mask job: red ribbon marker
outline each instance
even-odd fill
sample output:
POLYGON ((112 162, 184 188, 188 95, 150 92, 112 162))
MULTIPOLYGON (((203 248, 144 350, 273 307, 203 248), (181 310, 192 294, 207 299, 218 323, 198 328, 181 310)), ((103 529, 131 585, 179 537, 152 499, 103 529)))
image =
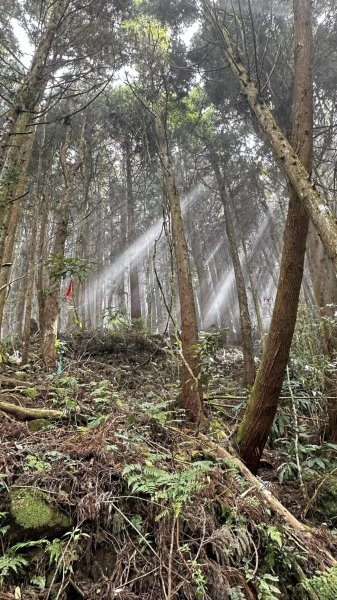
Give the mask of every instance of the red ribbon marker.
POLYGON ((70 280, 66 294, 66 296, 65 297, 68 302, 70 298, 73 290, 73 282, 71 278, 70 280))

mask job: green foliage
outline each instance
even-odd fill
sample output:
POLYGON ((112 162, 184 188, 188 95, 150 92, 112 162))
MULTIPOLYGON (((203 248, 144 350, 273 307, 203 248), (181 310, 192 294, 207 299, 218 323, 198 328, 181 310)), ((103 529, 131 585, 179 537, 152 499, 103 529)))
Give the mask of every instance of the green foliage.
POLYGON ((257 527, 263 536, 265 541, 265 552, 264 559, 265 563, 269 570, 274 571, 275 565, 283 563, 286 555, 286 561, 288 560, 287 551, 283 552, 285 549, 283 542, 283 536, 281 532, 277 527, 263 524, 257 527))
MULTIPOLYGON (((51 541, 46 539, 30 540, 24 542, 20 542, 10 547, 0 558, 0 586, 2 586, 4 579, 9 577, 14 574, 18 574, 19 569, 29 566, 29 555, 25 555, 21 554, 21 550, 28 551, 34 548, 44 547, 48 561, 49 567, 54 567, 54 579, 60 571, 64 575, 73 572, 72 564, 78 559, 77 547, 80 541, 84 538, 91 537, 76 526, 73 530, 64 534, 61 539, 55 538, 51 541)), ((36 575, 30 578, 31 583, 43 590, 46 586, 46 575, 36 575)))
POLYGON ((246 596, 240 587, 234 587, 229 590, 229 594, 230 600, 246 600, 246 596))
POLYGON ((62 556, 62 543, 60 539, 58 538, 54 538, 48 547, 47 550, 49 557, 49 563, 50 565, 58 563, 62 556))
POLYGON ((278 577, 268 573, 256 579, 256 583, 258 591, 258 600, 280 600, 281 596, 281 591, 276 584, 280 581, 278 577))
POLYGON ((312 390, 316 393, 323 392, 325 388, 327 375, 331 370, 336 368, 329 357, 323 352, 320 323, 313 309, 308 307, 306 304, 300 304, 298 311, 298 316, 291 351, 291 365, 294 379, 306 390, 312 390))
POLYGON ((181 113, 181 117, 182 121, 180 125, 186 125, 186 123, 193 127, 197 124, 205 136, 207 136, 208 140, 214 140, 216 135, 215 118, 215 107, 211 103, 204 89, 200 85, 196 85, 190 90, 188 94, 183 100, 183 105, 184 109, 181 113))
POLYGON ((131 325, 132 329, 137 330, 135 331, 140 331, 144 330, 145 324, 145 323, 143 318, 133 318, 131 321, 131 325))
POLYGON ((25 396, 31 399, 35 399, 39 394, 39 391, 35 388, 25 388, 22 392, 25 396))
POLYGON ((94 429, 98 427, 104 423, 109 419, 109 415, 92 415, 88 420, 87 429, 94 429))
POLYGON ((141 44, 146 48, 150 47, 154 49, 158 55, 166 55, 170 47, 171 41, 171 36, 170 29, 161 23, 160 21, 153 17, 148 15, 140 15, 135 18, 124 21, 122 27, 127 31, 133 33, 141 44))
POLYGON ((2 179, 0 189, 0 194, 4 192, 7 186, 9 187, 14 184, 17 184, 19 180, 20 172, 20 171, 16 163, 11 162, 10 164, 6 165, 6 166, 3 171, 2 175, 2 179))
POLYGON ((298 455, 304 480, 309 481, 320 477, 325 473, 329 472, 337 467, 337 445, 325 442, 319 445, 307 443, 298 443, 296 448, 294 438, 279 440, 279 445, 284 447, 287 460, 278 467, 278 477, 281 484, 286 481, 298 477, 298 468, 295 455, 297 450, 298 455))
POLYGON ((124 311, 118 310, 116 311, 109 311, 108 316, 108 328, 115 332, 120 332, 127 331, 131 326, 129 318, 127 314, 124 311))
POLYGON ((191 559, 187 561, 190 567, 192 572, 191 577, 196 589, 196 599, 203 599, 206 592, 207 580, 202 571, 200 564, 195 559, 191 559))
POLYGON ((25 471, 33 471, 42 472, 50 469, 51 467, 50 463, 45 461, 41 459, 35 455, 29 453, 26 457, 25 462, 23 467, 25 471))
MULTIPOLYGON (((191 558, 187 560, 187 564, 189 565, 191 573, 191 579, 195 586, 196 590, 196 597, 202 599, 204 598, 206 591, 207 584, 207 580, 205 576, 202 571, 201 565, 198 562, 196 558, 191 558)), ((191 557, 191 550, 189 544, 185 544, 180 547, 180 552, 185 554, 188 553, 191 557)))
POLYGON ((299 589, 302 598, 306 598, 305 593, 310 594, 310 598, 317 598, 317 600, 335 600, 337 597, 337 567, 332 567, 331 569, 314 577, 311 579, 307 579, 300 584, 299 589))
POLYGON ((102 380, 98 383, 96 382, 92 382, 88 385, 91 388, 90 395, 93 400, 96 407, 100 410, 104 409, 108 406, 112 399, 112 395, 113 393, 111 389, 111 385, 110 381, 106 380, 102 380))
POLYGON ((76 278, 79 282, 83 282, 87 276, 89 268, 89 265, 83 262, 83 259, 77 258, 64 257, 62 254, 54 254, 49 257, 45 264, 48 270, 49 274, 52 279, 61 279, 68 276, 69 277, 76 278))
POLYGON ((208 331, 201 331, 199 334, 199 340, 198 344, 193 346, 192 349, 193 353, 201 358, 201 372, 200 376, 203 384, 207 385, 215 372, 217 371, 217 367, 215 357, 217 351, 222 349, 226 341, 227 333, 228 330, 224 327, 220 329, 216 326, 213 325, 208 331))
POLYGON ((31 578, 30 581, 33 585, 35 585, 42 590, 45 589, 46 585, 46 577, 44 576, 35 576, 31 578))
POLYGON ((48 545, 47 550, 49 557, 49 565, 54 565, 55 570, 54 573, 54 579, 61 571, 63 579, 68 574, 73 574, 73 565, 79 558, 78 550, 79 542, 85 538, 90 538, 90 536, 84 532, 77 526, 70 531, 64 534, 61 539, 56 538, 48 545))
POLYGON ((10 526, 6 524, 1 524, 5 520, 8 515, 8 513, 6 512, 0 512, 0 535, 3 538, 8 533, 10 526))
POLYGON ((44 429, 48 429, 51 427, 51 423, 47 419, 43 419, 39 418, 41 419, 35 419, 29 422, 28 424, 28 428, 30 432, 35 433, 40 431, 44 429))
POLYGON ((173 405, 175 401, 169 400, 161 400, 155 397, 152 402, 150 398, 150 400, 143 402, 141 406, 141 410, 164 425, 170 423, 177 422, 180 420, 184 419, 184 412, 182 409, 179 414, 179 409, 175 409, 173 405))
POLYGON ((110 415, 111 411, 111 406, 123 407, 123 401, 120 393, 112 389, 111 381, 106 380, 102 380, 99 382, 90 382, 88 386, 90 390, 90 396, 94 403, 96 409, 93 415, 89 416, 87 428, 92 429, 98 427, 103 423, 106 422, 110 415))
POLYGON ((3 586, 4 579, 8 577, 14 573, 17 574, 19 569, 28 565, 28 562, 23 555, 17 555, 10 551, 6 552, 0 559, 0 586, 3 586))
POLYGON ((44 545, 48 545, 50 543, 44 539, 37 540, 18 543, 10 547, 0 558, 0 586, 2 586, 5 578, 7 578, 14 574, 18 574, 19 569, 28 566, 29 562, 23 555, 16 553, 20 550, 30 549, 33 547, 40 547, 44 545))
POLYGON ((176 517, 180 514, 184 505, 192 500, 193 496, 204 487, 207 482, 206 474, 210 472, 213 467, 213 463, 209 461, 199 461, 194 463, 187 469, 183 471, 169 472, 154 466, 142 466, 138 464, 132 464, 125 467, 123 474, 127 479, 129 485, 133 493, 142 493, 150 495, 154 501, 163 503, 164 509, 157 518, 158 520, 169 513, 172 509, 176 517))
POLYGON ((78 383, 76 379, 77 378, 65 376, 63 377, 55 376, 55 384, 51 388, 49 392, 49 396, 52 400, 54 406, 58 408, 64 408, 70 412, 77 412, 79 408, 76 398, 76 396, 78 389, 78 383))

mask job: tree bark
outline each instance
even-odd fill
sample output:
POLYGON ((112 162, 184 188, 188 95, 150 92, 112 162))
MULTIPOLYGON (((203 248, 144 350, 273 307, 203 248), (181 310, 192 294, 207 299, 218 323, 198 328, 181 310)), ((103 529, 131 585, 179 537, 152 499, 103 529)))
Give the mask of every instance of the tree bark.
POLYGON ((181 339, 183 364, 182 371, 182 386, 181 403, 189 418, 198 425, 204 418, 203 401, 203 393, 199 378, 200 370, 200 361, 194 350, 198 342, 198 333, 196 313, 188 253, 179 196, 176 183, 172 158, 168 144, 164 118, 159 111, 155 116, 155 128, 164 184, 165 193, 169 203, 171 215, 173 240, 178 279, 181 321, 181 339))
MULTIPOLYGON (((294 188, 292 187, 285 230, 279 280, 272 320, 261 362, 256 378, 237 437, 239 453, 242 460, 253 473, 257 472, 262 454, 277 410, 279 396, 281 391, 295 326, 303 273, 306 243, 309 220, 307 213, 294 188)), ((313 109, 312 78, 312 51, 311 0, 294 0, 295 52, 295 78, 293 104, 292 144, 306 169, 311 170, 312 154, 313 109)))
POLYGON ((215 296, 213 288, 210 284, 208 277, 207 272, 202 253, 200 236, 194 226, 191 211, 189 211, 189 237, 199 284, 200 296, 200 317, 201 327, 205 330, 211 325, 216 324, 215 296))
POLYGON ((262 348, 264 347, 264 332, 263 321, 261 311, 260 300, 257 287, 255 283, 253 275, 252 268, 247 252, 246 244, 242 236, 241 238, 241 243, 243 248, 246 266, 249 282, 251 292, 255 311, 257 327, 258 332, 262 348))
MULTIPOLYGON (((335 360, 337 349, 337 328, 335 324, 336 320, 337 300, 337 281, 336 274, 324 248, 314 228, 310 224, 307 246, 307 255, 313 290, 315 305, 317 309, 320 322, 321 337, 324 353, 329 357, 331 362, 335 360)), ((328 403, 328 422, 324 433, 324 437, 328 442, 337 443, 337 379, 334 367, 326 378, 326 391, 329 398, 328 403)))
MULTIPOLYGON (((60 209, 60 218, 57 224, 52 252, 52 256, 62 258, 64 254, 67 236, 70 213, 70 206, 73 190, 75 174, 82 162, 83 158, 81 149, 79 155, 75 163, 69 164, 67 160, 67 154, 70 132, 68 127, 63 146, 60 153, 60 160, 63 172, 65 184, 65 189, 63 198, 60 209)), ((49 368, 54 368, 56 359, 56 345, 60 298, 60 286, 61 282, 58 276, 51 276, 50 287, 46 294, 44 312, 44 325, 42 355, 45 365, 49 368)))
POLYGON ((337 269, 337 219, 333 212, 328 206, 324 197, 316 190, 315 185, 310 178, 311 169, 306 169, 300 158, 279 127, 270 109, 260 100, 258 91, 254 82, 250 80, 249 76, 241 61, 236 59, 236 54, 227 31, 222 25, 216 12, 208 0, 203 0, 204 12, 221 47, 220 50, 227 61, 234 75, 240 83, 241 90, 247 100, 252 112, 257 119, 261 130, 265 135, 273 151, 290 183, 296 192, 320 238, 336 271, 337 269))
MULTIPOLYGON (((134 206, 133 183, 132 171, 131 150, 129 141, 126 141, 124 146, 125 150, 126 176, 127 213, 127 241, 129 248, 135 240, 135 227, 134 206)), ((131 260, 129 267, 130 297, 130 305, 131 319, 135 319, 139 321, 142 317, 141 310, 140 291, 138 269, 137 262, 131 260)))
POLYGON ((253 350, 252 329, 245 283, 241 265, 236 241, 236 237, 232 217, 228 203, 227 192, 225 185, 224 179, 220 170, 218 157, 215 152, 209 149, 209 156, 216 179, 218 188, 223 206, 225 221, 225 226, 234 273, 240 312, 240 319, 242 342, 242 348, 244 360, 244 385, 249 386, 253 384, 256 373, 253 350))
POLYGON ((0 238, 3 245, 6 232, 3 228, 8 205, 18 197, 17 189, 19 186, 24 190, 27 171, 36 130, 34 123, 35 114, 39 106, 48 82, 44 72, 47 60, 61 19, 70 0, 60 0, 53 3, 48 24, 42 35, 33 58, 29 71, 17 91, 12 109, 6 114, 6 125, 3 131, 0 149, 0 156, 4 161, 0 177, 0 238), (22 152, 23 145, 30 148, 30 152, 22 152))
POLYGON ((29 270, 25 304, 25 313, 23 333, 23 341, 22 364, 26 364, 28 362, 30 346, 31 320, 35 275, 36 244, 37 239, 38 205, 36 205, 36 208, 33 214, 33 218, 31 240, 29 254, 29 270))
POLYGON ((2 263, 0 273, 0 329, 2 329, 5 305, 8 291, 7 285, 10 279, 12 268, 12 262, 17 228, 21 214, 21 207, 19 202, 17 202, 9 209, 11 210, 7 213, 6 224, 7 236, 2 255, 2 263))

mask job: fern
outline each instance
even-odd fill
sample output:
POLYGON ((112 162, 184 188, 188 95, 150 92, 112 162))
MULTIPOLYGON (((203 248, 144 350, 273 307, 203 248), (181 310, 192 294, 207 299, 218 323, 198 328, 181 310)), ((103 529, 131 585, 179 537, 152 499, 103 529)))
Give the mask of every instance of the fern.
MULTIPOLYGON (((19 550, 46 545, 44 546, 49 546, 50 542, 45 539, 38 539, 40 540, 35 540, 23 542, 20 542, 10 547, 7 551, 0 559, 0 587, 3 583, 4 579, 14 573, 17 573, 19 568, 27 566, 29 564, 25 557, 21 554, 17 554, 18 549, 19 550)), ((4 513, 0 513, 3 515, 4 513)))
POLYGON ((214 531, 208 540, 217 559, 217 562, 222 566, 230 567, 233 566, 237 567, 241 563, 247 562, 254 550, 254 545, 252 537, 246 527, 240 527, 232 525, 234 526, 224 526, 214 531))
MULTIPOLYGON (((209 461, 200 461, 193 463, 190 468, 183 471, 171 473, 154 466, 142 466, 138 464, 132 464, 125 467, 123 474, 127 479, 129 485, 133 493, 142 493, 150 495, 153 500, 158 502, 162 502, 172 508, 176 516, 180 514, 184 505, 191 500, 194 494, 203 489, 205 482, 205 474, 211 470, 213 463, 209 461)), ((168 514, 169 508, 165 505, 163 510, 157 518, 157 520, 168 514)))
POLYGON ((16 555, 9 551, 3 555, 0 559, 0 586, 2 586, 4 579, 14 573, 17 574, 19 568, 23 567, 28 565, 28 561, 21 555, 16 555))
POLYGON ((310 594, 310 597, 313 598, 317 597, 317 600, 335 600, 337 597, 337 567, 333 567, 327 571, 316 576, 311 579, 307 579, 299 585, 303 597, 304 597, 303 592, 310 594))

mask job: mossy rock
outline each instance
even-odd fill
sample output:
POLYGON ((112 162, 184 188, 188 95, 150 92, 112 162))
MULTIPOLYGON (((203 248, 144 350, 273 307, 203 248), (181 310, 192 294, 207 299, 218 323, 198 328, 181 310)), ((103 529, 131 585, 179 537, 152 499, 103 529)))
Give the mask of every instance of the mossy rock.
POLYGON ((326 479, 318 490, 315 500, 314 506, 312 508, 314 514, 320 521, 330 523, 336 527, 337 525, 337 475, 330 475, 326 479))
POLYGON ((14 529, 24 531, 29 534, 33 533, 46 536, 55 536, 69 529, 72 524, 68 515, 55 506, 52 499, 47 493, 40 490, 23 488, 17 488, 10 491, 9 497, 10 503, 10 513, 14 523, 14 529))
POLYGON ((35 419, 31 421, 28 423, 28 427, 29 431, 33 433, 38 432, 44 429, 50 428, 51 427, 51 423, 46 419, 41 418, 39 419, 35 419))

